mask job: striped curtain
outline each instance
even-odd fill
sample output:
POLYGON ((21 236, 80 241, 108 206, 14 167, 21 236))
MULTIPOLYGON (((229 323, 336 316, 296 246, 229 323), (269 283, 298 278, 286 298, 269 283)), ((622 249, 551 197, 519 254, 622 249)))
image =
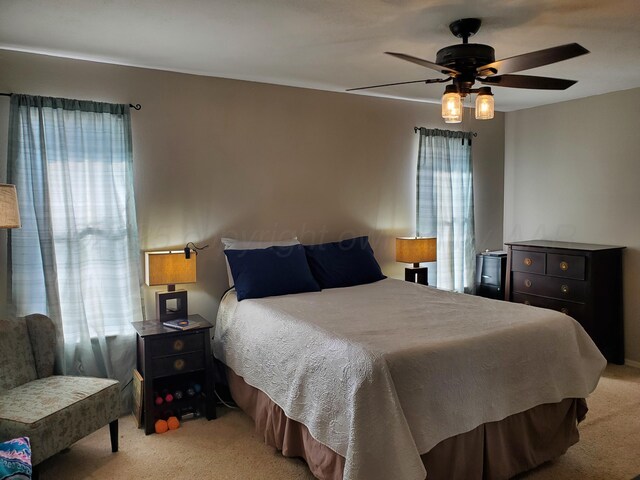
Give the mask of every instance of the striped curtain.
POLYGON ((417 236, 437 237, 436 286, 440 288, 462 292, 472 292, 474 287, 475 265, 475 242, 473 188, 473 169, 471 153, 472 132, 464 132, 419 128, 419 149, 417 167, 417 236))
POLYGON ((139 250, 133 191, 133 166, 129 106, 55 98, 15 95, 11 97, 7 180, 16 185, 23 228, 11 230, 9 237, 9 297, 13 313, 18 316, 41 312, 53 319, 59 336, 57 363, 60 373, 115 378, 124 386, 128 383, 135 365, 135 335, 130 323, 142 320, 139 250))

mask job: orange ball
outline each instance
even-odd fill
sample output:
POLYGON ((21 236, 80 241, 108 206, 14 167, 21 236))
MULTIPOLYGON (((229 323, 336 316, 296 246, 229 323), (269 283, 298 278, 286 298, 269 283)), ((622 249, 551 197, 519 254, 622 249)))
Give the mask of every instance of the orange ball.
POLYGON ((155 432, 159 434, 161 434, 167 432, 169 427, 167 421, 163 420, 157 420, 155 423, 155 432))
POLYGON ((168 418, 167 423, 168 427, 170 430, 174 430, 180 427, 180 423, 177 417, 173 416, 172 416, 168 418))

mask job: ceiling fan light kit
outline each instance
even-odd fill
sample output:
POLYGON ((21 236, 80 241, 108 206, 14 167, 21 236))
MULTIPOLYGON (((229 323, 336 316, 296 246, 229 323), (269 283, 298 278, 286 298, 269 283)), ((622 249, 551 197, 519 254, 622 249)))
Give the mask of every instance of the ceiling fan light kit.
POLYGON ((484 120, 493 119, 494 115, 494 99, 490 87, 481 87, 478 91, 476 98, 475 107, 475 118, 479 120, 484 120))
POLYGON ((489 45, 467 43, 469 38, 478 32, 481 25, 481 18, 467 18, 454 21, 449 26, 451 33, 462 40, 462 44, 448 46, 438 50, 435 63, 405 54, 394 52, 384 52, 395 57, 439 72, 449 77, 443 78, 393 83, 348 89, 348 91, 415 83, 442 83, 452 81, 451 85, 446 86, 442 99, 442 116, 446 123, 462 123, 463 107, 463 100, 468 94, 477 93, 475 104, 475 118, 481 120, 494 119, 494 98, 490 87, 473 88, 476 81, 482 84, 502 87, 553 90, 565 90, 577 82, 563 79, 522 75, 508 75, 511 73, 534 68, 558 62, 589 53, 587 49, 576 43, 568 44, 515 56, 496 61, 494 49, 489 45))
POLYGON ((445 123, 462 123, 463 109, 462 97, 458 92, 454 85, 446 85, 445 92, 442 98, 442 117, 445 121, 445 123))

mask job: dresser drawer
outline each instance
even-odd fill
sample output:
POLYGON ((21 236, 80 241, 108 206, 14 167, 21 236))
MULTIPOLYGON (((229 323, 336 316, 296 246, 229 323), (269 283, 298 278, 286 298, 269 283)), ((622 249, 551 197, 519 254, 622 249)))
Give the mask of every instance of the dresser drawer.
POLYGON ((568 315, 580 322, 585 316, 585 305, 577 303, 570 302, 531 295, 514 293, 513 296, 513 302, 545 308, 552 309, 568 315))
POLYGON ((155 358, 153 360, 153 374, 154 378, 178 374, 186 373, 203 369, 205 366, 204 362, 205 356, 203 352, 192 352, 188 353, 168 356, 155 358))
POLYGON ((545 274, 545 268, 546 254, 541 252, 517 250, 512 250, 512 262, 511 269, 512 271, 536 273, 541 274, 545 274))
POLYGON ((586 262, 586 258, 583 256, 555 254, 548 253, 546 269, 547 275, 581 280, 585 280, 586 262))
POLYGON ((568 300, 578 302, 586 302, 587 282, 565 278, 561 278, 518 272, 513 272, 513 291, 516 292, 549 297, 562 300, 568 300))
POLYGON ((154 357, 176 354, 185 352, 202 351, 204 348, 204 333, 199 332, 197 333, 181 334, 179 335, 162 337, 148 340, 150 343, 149 348, 150 346, 151 355, 154 357))

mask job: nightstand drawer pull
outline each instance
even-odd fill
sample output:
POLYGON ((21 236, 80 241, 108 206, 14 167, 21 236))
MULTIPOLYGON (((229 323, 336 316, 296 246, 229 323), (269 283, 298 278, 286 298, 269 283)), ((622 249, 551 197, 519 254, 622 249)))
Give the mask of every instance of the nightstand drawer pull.
POLYGON ((167 335, 164 337, 150 339, 149 346, 153 357, 157 357, 175 354, 184 354, 189 352, 204 351, 205 339, 205 335, 199 331, 195 333, 191 333, 167 335))
POLYGON ((569 309, 566 307, 562 307, 560 311, 564 314, 569 315, 569 309))
POLYGON ((562 293, 567 294, 569 292, 569 288, 568 285, 562 284, 564 285, 561 285, 560 289, 562 293))
POLYGON ((532 284, 531 280, 527 279, 526 279, 524 283, 525 287, 529 288, 533 285, 532 284))
POLYGON ((205 356, 204 352, 190 352, 177 355, 172 355, 164 357, 153 358, 153 374, 154 378, 190 372, 203 369, 205 368, 205 356))
POLYGON ((531 258, 527 257, 523 260, 523 263, 527 266, 531 266, 533 264, 533 260, 531 258))
POLYGON ((567 271, 569 268, 569 264, 567 262, 563 261, 561 262, 560 263, 560 269, 564 271, 567 271))
POLYGON ((526 300, 522 303, 524 303, 524 305, 531 305, 531 302, 528 300, 526 300))

